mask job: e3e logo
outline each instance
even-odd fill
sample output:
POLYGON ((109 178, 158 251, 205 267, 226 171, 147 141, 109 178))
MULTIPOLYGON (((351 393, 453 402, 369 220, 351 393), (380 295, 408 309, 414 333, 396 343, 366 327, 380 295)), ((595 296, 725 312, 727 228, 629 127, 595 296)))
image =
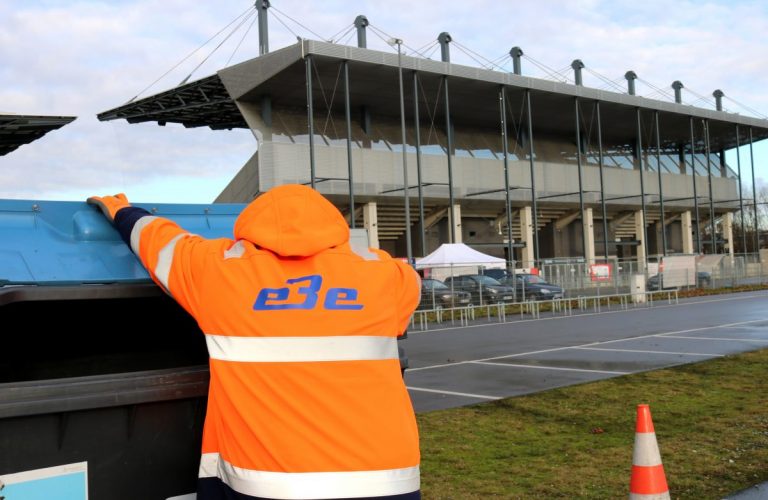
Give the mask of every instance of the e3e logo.
MULTIPOLYGON (((310 275, 286 280, 286 285, 305 283, 307 285, 299 287, 297 293, 305 298, 302 302, 296 303, 297 296, 291 297, 291 291, 289 287, 273 288, 264 288, 259 291, 253 309, 258 311, 269 310, 314 309, 317 304, 322 283, 322 275, 310 275)), ((334 287, 327 290, 323 303, 323 308, 329 310, 358 310, 363 308, 363 304, 356 303, 358 290, 354 288, 342 288, 334 287)))

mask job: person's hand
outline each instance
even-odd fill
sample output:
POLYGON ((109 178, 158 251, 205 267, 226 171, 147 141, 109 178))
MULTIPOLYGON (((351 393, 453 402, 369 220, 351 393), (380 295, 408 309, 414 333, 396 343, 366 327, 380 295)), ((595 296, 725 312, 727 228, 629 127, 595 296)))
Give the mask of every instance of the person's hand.
POLYGON ((121 193, 113 196, 106 196, 102 197, 94 196, 87 199, 88 204, 96 205, 103 213, 106 218, 112 223, 114 222, 114 217, 119 210, 123 208, 130 207, 131 205, 125 194, 121 193))

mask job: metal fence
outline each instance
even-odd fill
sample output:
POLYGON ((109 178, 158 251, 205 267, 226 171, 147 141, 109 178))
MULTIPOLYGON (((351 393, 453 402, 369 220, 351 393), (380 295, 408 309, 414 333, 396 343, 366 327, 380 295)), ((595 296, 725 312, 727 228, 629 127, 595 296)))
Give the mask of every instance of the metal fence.
MULTIPOLYGON (((540 271, 543 278, 547 281, 562 287, 572 294, 581 295, 619 293, 629 292, 633 285, 633 281, 639 275, 643 276, 643 281, 649 289, 655 290, 654 278, 659 274, 654 265, 645 268, 636 261, 609 260, 598 263, 609 267, 608 276, 598 276, 590 272, 590 265, 583 263, 542 264, 540 271)), ((744 285, 768 284, 768 265, 761 263, 758 254, 736 254, 732 257, 728 254, 698 257, 694 271, 679 271, 685 274, 676 276, 669 287, 662 284, 662 288, 689 289, 734 287, 744 285), (682 282, 684 285, 676 285, 675 282, 682 282)))
POLYGON ((503 322, 525 317, 537 318, 544 312, 551 315, 571 315, 577 312, 597 312, 634 307, 649 307, 661 303, 677 302, 679 291, 700 288, 716 289, 750 285, 768 284, 768 266, 761 263, 758 254, 698 256, 695 268, 658 273, 658 266, 640 266, 637 261, 610 260, 598 263, 598 268, 579 261, 546 263, 535 269, 515 270, 516 278, 499 264, 483 263, 464 265, 438 266, 419 270, 429 288, 423 288, 421 303, 412 320, 412 327, 424 330, 434 323, 463 325, 482 320, 489 322, 503 322), (520 277, 529 277, 532 270, 545 284, 562 288, 562 293, 552 298, 533 292, 519 282, 520 277), (464 283, 466 276, 483 277, 470 287, 464 283), (489 288, 498 288, 494 294, 490 293, 489 288))
POLYGON ((422 308, 415 311, 411 319, 411 329, 426 330, 448 326, 466 326, 470 324, 478 324, 503 323, 526 319, 540 319, 542 315, 550 317, 590 313, 597 313, 643 307, 653 307, 659 304, 675 304, 679 302, 678 290, 663 290, 650 292, 584 296, 547 300, 531 300, 522 302, 502 303, 490 303, 483 305, 473 305, 449 308, 427 309, 422 308))

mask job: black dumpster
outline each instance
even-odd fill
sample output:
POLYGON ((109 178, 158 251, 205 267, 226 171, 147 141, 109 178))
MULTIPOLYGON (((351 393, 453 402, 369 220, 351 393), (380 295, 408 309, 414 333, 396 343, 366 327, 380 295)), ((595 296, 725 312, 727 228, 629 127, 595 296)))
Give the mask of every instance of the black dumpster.
MULTIPOLYGON (((151 282, 140 264, 97 211, 81 203, 0 200, 0 371, 0 484, 0 496, 8 500, 23 500, 27 498, 106 499, 163 499, 195 491, 208 383, 207 356, 204 338, 193 319, 151 282)), ((240 205, 165 205, 144 207, 176 219, 190 231, 210 237, 229 235, 240 205)))

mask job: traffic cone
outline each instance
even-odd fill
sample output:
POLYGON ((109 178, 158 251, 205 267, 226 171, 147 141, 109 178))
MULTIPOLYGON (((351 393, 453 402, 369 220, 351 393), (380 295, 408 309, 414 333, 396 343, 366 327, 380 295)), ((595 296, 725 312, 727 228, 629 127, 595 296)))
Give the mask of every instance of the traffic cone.
POLYGON ((629 500, 669 500, 670 496, 651 417, 649 405, 640 403, 637 408, 637 417, 629 500))

